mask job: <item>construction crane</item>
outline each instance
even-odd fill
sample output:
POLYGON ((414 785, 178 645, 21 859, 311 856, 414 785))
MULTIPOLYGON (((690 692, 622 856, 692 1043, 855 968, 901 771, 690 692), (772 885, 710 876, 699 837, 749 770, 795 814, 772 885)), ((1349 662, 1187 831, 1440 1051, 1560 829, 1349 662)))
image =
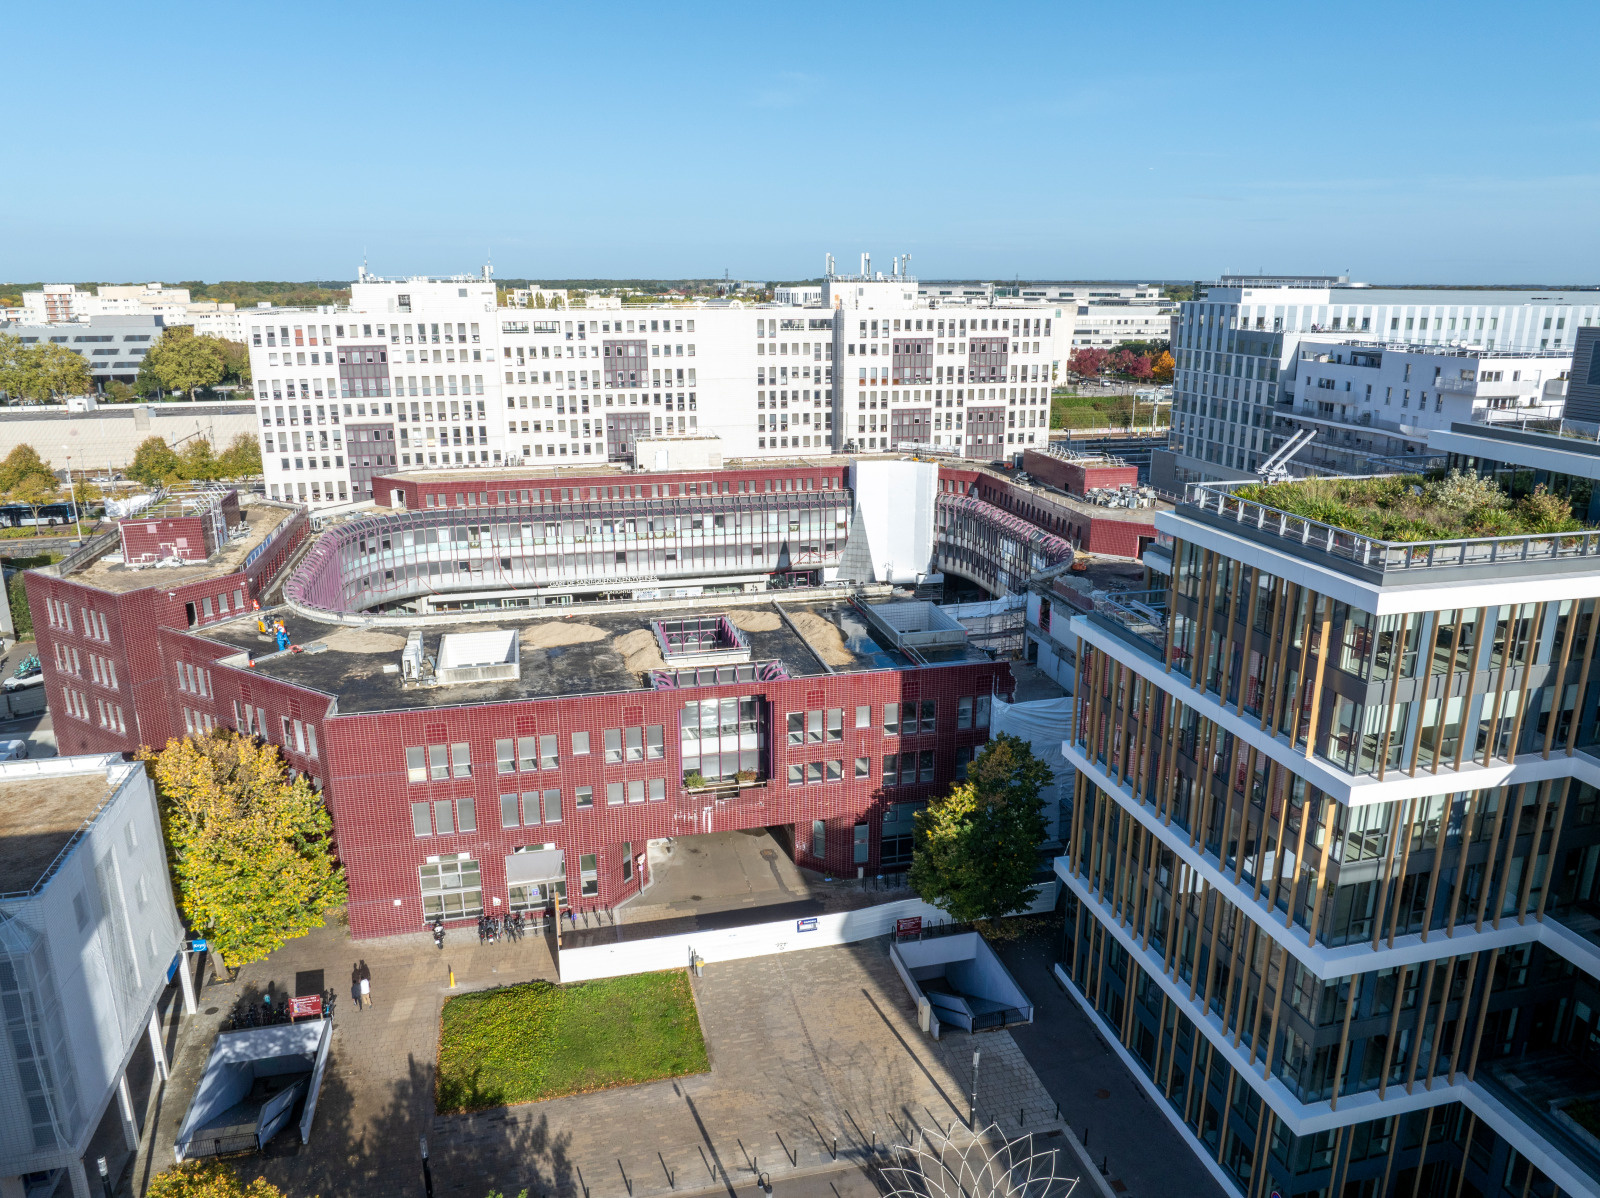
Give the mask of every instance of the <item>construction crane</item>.
POLYGON ((1287 463, 1317 435, 1317 428, 1302 428, 1257 467, 1256 473, 1263 483, 1272 484, 1288 480, 1287 463))

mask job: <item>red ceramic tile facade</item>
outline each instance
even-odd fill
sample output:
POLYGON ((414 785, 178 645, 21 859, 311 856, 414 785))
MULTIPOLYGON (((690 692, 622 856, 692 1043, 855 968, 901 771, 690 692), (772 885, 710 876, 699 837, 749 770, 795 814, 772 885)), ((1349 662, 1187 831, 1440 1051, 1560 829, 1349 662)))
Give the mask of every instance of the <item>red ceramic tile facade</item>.
POLYGON ((1057 499, 1046 493, 1018 486, 987 472, 940 466, 941 488, 955 493, 970 494, 1021 517, 1088 552, 1136 558, 1155 537, 1154 509, 1138 510, 1106 509, 1107 515, 1095 515, 1095 509, 1057 499))
POLYGON ((1030 449, 1024 451, 1022 469, 1038 480, 1066 491, 1081 498, 1089 488, 1115 488, 1124 485, 1138 485, 1138 468, 1133 466, 1087 465, 1062 458, 1052 454, 1030 449))
POLYGON ((598 500, 614 497, 609 488, 644 486, 669 488, 665 495, 739 493, 748 482, 752 491, 765 491, 767 481, 787 480, 790 490, 840 489, 847 485, 848 470, 845 465, 798 466, 777 463, 769 467, 700 471, 623 474, 619 472, 589 475, 572 472, 518 476, 503 472, 489 479, 465 474, 448 480, 406 475, 398 477, 376 475, 372 480, 374 501, 390 505, 392 492, 402 492, 408 511, 426 510, 430 496, 436 508, 516 504, 522 491, 558 491, 553 501, 570 502, 598 500))

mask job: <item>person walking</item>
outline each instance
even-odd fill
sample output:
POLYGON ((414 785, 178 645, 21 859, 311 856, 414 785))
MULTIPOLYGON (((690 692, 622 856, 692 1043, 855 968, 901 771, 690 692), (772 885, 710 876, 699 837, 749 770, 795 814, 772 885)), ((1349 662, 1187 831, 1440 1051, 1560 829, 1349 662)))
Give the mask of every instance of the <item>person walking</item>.
POLYGON ((370 995, 370 969, 363 960, 360 965, 360 972, 359 989, 363 1008, 371 1007, 372 1001, 370 995))

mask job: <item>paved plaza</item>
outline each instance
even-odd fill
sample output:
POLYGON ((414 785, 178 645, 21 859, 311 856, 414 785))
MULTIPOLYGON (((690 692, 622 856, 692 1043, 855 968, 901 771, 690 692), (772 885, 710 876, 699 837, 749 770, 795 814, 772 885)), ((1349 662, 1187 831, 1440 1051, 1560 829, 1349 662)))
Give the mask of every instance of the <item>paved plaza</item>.
MULTIPOLYGON (((453 965, 458 991, 556 976, 549 950, 540 938, 486 947, 455 931, 439 953, 425 934, 351 943, 339 927, 327 927, 244 969, 236 982, 203 989, 200 1015, 184 1021, 169 1084, 156 1088, 131 1180, 135 1193, 171 1161, 171 1143, 216 1031, 240 992, 293 989, 296 975, 323 970, 327 985, 340 990, 332 1052, 309 1145, 291 1131, 280 1135, 265 1156, 241 1158, 244 1173, 260 1173, 295 1196, 422 1195, 419 1137, 428 1136, 435 1192, 475 1198, 492 1190, 584 1198, 628 1198, 703 1190, 746 1191, 765 1175, 788 1193, 844 1194, 862 1164, 897 1140, 967 1120, 974 1048, 979 1049, 978 1121, 998 1121, 1006 1135, 1034 1133, 1040 1145, 1072 1152, 1052 1099, 1008 1033, 951 1034, 937 1044, 918 1031, 909 997, 892 969, 884 940, 708 965, 693 985, 712 1066, 706 1074, 458 1116, 433 1115, 433 1071, 439 1016, 453 965), (349 991, 353 970, 364 964, 371 974, 372 1007, 359 1011, 349 991)), ((1100 1178, 1086 1178, 1082 1194, 1102 1193, 1100 1178)))

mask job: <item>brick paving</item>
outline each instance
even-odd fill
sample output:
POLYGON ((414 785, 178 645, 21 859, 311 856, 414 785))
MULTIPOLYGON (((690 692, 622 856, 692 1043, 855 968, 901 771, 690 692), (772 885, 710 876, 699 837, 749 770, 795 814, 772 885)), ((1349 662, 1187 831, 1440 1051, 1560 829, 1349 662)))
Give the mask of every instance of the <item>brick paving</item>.
POLYGON ((1054 1102, 1007 1032, 952 1034, 935 1044, 916 1028, 914 1009, 888 960, 885 940, 708 965, 693 985, 712 1064, 708 1074, 457 1116, 433 1115, 433 1069, 440 1006, 450 992, 445 966, 454 963, 458 989, 476 989, 555 974, 542 940, 481 947, 456 931, 440 954, 425 934, 351 943, 338 928, 326 928, 245 969, 237 984, 206 986, 200 1005, 219 1012, 184 1021, 169 1085, 155 1096, 132 1180, 136 1193, 171 1160, 171 1143, 218 1026, 242 988, 292 987, 296 972, 320 967, 340 994, 331 1056, 309 1145, 285 1131, 265 1156, 242 1159, 245 1174, 260 1173, 296 1196, 419 1195, 423 1192, 417 1139, 427 1134, 435 1191, 477 1198, 491 1189, 580 1198, 629 1198, 751 1185, 763 1173, 788 1192, 828 1187, 816 1179, 872 1158, 873 1148, 967 1119, 973 1047, 980 1048, 979 1122, 998 1121, 1006 1134, 1060 1132, 1054 1102), (371 970, 373 1007, 359 1012, 350 996, 350 969, 364 960, 371 970))

